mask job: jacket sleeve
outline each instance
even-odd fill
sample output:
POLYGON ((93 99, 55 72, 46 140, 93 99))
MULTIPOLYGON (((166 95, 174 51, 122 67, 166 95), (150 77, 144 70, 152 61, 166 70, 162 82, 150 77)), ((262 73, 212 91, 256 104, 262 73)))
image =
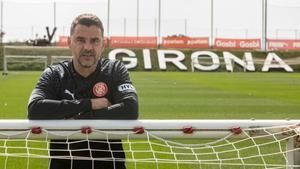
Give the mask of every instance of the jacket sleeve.
POLYGON ((29 99, 28 108, 28 119, 66 119, 91 110, 91 103, 89 99, 75 100, 62 100, 58 98, 60 87, 59 81, 60 81, 59 77, 59 73, 54 71, 53 68, 49 67, 43 72, 34 90, 33 90, 29 99))
POLYGON ((120 120, 131 119, 137 119, 138 117, 138 99, 136 91, 130 79, 129 74, 125 66, 125 65, 118 61, 117 61, 112 72, 113 84, 112 83, 113 101, 113 105, 109 106, 109 107, 97 110, 92 110, 91 112, 87 112, 78 117, 78 118, 83 119, 116 119, 120 120))

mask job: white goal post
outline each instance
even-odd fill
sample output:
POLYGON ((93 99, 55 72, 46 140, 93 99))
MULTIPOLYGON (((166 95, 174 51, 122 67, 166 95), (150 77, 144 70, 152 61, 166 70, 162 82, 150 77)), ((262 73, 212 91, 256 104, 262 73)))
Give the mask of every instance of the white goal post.
MULTIPOLYGON (((296 126, 300 124, 300 120, 0 120, 0 144, 4 142, 0 149, 0 156, 13 157, 18 157, 50 159, 49 153, 40 154, 30 152, 37 149, 29 146, 30 144, 38 142, 45 142, 47 146, 50 139, 64 139, 69 140, 65 143, 70 145, 69 141, 74 139, 79 140, 91 140, 100 139, 109 141, 109 139, 122 139, 123 146, 125 146, 126 159, 118 159, 134 164, 132 168, 136 169, 139 163, 155 163, 155 168, 160 169, 160 163, 174 164, 177 169, 181 169, 180 165, 187 164, 196 165, 200 168, 206 168, 205 165, 215 165, 219 168, 233 167, 242 168, 254 167, 269 169, 269 168, 300 169, 300 146, 299 142, 300 128, 296 126), (9 154, 9 149, 17 149, 13 146, 8 146, 11 140, 16 141, 20 139, 26 140, 24 145, 25 153, 15 152, 9 154), (192 140, 192 143, 181 142, 180 140, 192 140), (138 153, 142 153, 143 157, 138 157, 138 153), (1 149, 5 149, 5 153, 1 153, 1 149), (145 157, 146 153, 150 157, 145 157)), ((41 151, 49 151, 49 147, 45 146, 41 151)), ((21 146, 16 147, 21 150, 21 146)))
MULTIPOLYGON (((12 54, 6 51, 11 50, 33 50, 31 51, 38 50, 45 50, 43 51, 52 50, 63 50, 66 48, 58 47, 47 47, 19 46, 4 46, 3 49, 3 74, 7 75, 9 70, 8 68, 8 64, 15 63, 38 63, 43 64, 44 68, 45 68, 49 65, 61 62, 61 61, 70 60, 71 60, 72 56, 57 56, 52 54, 50 55, 38 55, 34 54, 30 55, 18 54, 12 54)), ((17 52, 20 53, 20 52, 21 51, 17 52)))

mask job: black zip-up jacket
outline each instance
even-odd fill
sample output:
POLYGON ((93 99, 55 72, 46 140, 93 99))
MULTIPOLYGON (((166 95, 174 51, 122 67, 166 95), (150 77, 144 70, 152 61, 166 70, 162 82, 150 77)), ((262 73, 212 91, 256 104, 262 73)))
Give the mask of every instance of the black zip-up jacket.
MULTIPOLYGON (((96 70, 89 76, 85 78, 76 72, 72 62, 66 61, 53 66, 48 67, 42 74, 37 84, 30 97, 28 105, 28 119, 87 119, 138 119, 138 101, 136 91, 129 77, 128 71, 120 61, 114 61, 107 59, 99 59, 96 70), (106 108, 92 111, 90 98, 106 97, 112 105, 106 108)), ((89 150, 83 151, 78 151, 78 149, 86 149, 88 145, 105 151, 98 151, 92 152, 93 157, 104 157, 125 158, 122 147, 121 140, 110 140, 113 144, 109 143, 89 142, 75 142, 63 140, 52 140, 50 146, 50 153, 53 157, 50 168, 56 169, 65 168, 69 168, 71 162, 74 169, 88 169, 92 161, 60 160, 54 158, 58 155, 70 155, 68 151, 53 151, 53 149, 67 149, 67 144, 70 144, 70 149, 75 150, 71 155, 90 157, 91 155, 89 150), (119 151, 112 155, 108 150, 108 148, 119 151), (66 142, 65 145, 60 143, 66 142)), ((96 161, 94 167, 98 166, 101 168, 111 169, 115 164, 117 169, 126 167, 123 162, 116 163, 96 161)))
POLYGON ((99 59, 96 71, 86 78, 83 77, 76 72, 73 67, 72 62, 64 62, 54 66, 49 67, 44 71, 30 97, 28 107, 28 119, 66 119, 70 118, 81 119, 137 119, 138 115, 138 102, 136 92, 129 77, 128 71, 120 61, 113 61, 106 59, 99 59), (105 97, 111 102, 112 106, 103 109, 95 110, 91 110, 91 98, 96 98, 99 97, 105 97))

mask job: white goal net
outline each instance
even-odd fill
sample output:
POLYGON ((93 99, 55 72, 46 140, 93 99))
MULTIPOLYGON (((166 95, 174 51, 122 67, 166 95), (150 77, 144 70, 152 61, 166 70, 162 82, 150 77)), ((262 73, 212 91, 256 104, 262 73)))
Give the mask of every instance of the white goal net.
MULTIPOLYGON (((117 121, 97 120, 59 120, 53 121, 49 120, 41 121, 15 120, 0 120, 0 168, 7 169, 13 169, 17 168, 28 169, 48 169, 52 160, 57 159, 62 159, 71 161, 80 161, 89 160, 93 162, 102 161, 116 162, 125 161, 127 169, 151 168, 158 169, 192 169, 196 168, 203 169, 229 169, 233 168, 254 169, 277 169, 281 168, 288 169, 300 168, 300 146, 299 141, 300 130, 297 126, 299 120, 288 121, 278 120, 257 120, 253 121, 249 120, 139 120, 133 121, 121 120, 117 121), (75 152, 84 151, 91 152, 100 151, 111 155, 107 157, 81 156, 75 152), (122 144, 126 158, 114 157, 114 153, 121 150, 112 149, 115 144, 122 144), (50 140, 57 140, 55 144, 63 146, 65 150, 57 149, 53 149, 49 146, 50 140), (108 149, 101 149, 90 146, 88 146, 93 143, 108 144, 108 149), (87 146, 80 149, 72 148, 74 144, 82 143, 88 142, 87 146), (49 151, 63 151, 69 155, 53 155, 49 151), (122 138, 122 142, 117 140, 122 138)), ((74 163, 69 169, 77 168, 74 163)))

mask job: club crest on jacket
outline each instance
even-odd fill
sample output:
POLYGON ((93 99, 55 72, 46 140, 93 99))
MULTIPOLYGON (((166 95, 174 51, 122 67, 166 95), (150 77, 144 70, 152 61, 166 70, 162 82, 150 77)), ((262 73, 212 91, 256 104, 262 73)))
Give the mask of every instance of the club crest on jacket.
POLYGON ((107 87, 106 83, 102 82, 99 82, 95 84, 93 88, 93 94, 98 97, 102 97, 106 95, 108 91, 108 87, 107 87))

